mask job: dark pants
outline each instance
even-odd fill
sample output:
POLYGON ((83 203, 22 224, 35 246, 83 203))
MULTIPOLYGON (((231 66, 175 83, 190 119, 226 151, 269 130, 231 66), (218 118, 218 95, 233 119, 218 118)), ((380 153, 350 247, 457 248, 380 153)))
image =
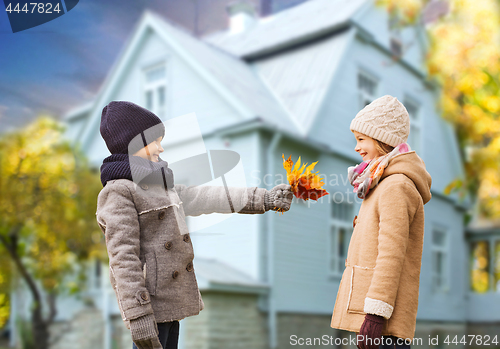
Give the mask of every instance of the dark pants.
MULTIPOLYGON (((159 333, 158 337, 164 349, 178 349, 179 325, 179 321, 172 321, 174 322, 157 323, 159 333)), ((133 349, 138 349, 134 343, 133 345, 133 349)))
POLYGON ((379 349, 410 349, 410 345, 405 343, 403 339, 392 336, 384 336, 383 339, 383 344, 379 346, 379 349))

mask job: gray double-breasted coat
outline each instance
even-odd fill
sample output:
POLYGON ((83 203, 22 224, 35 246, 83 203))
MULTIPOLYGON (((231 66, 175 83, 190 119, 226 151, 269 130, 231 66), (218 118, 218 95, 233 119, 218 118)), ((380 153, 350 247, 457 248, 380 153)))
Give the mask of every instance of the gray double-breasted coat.
POLYGON ((241 208, 238 213, 265 213, 264 199, 266 190, 261 188, 188 187, 179 184, 167 191, 163 186, 149 185, 138 185, 127 179, 109 180, 99 194, 96 215, 97 221, 105 237, 109 260, 110 280, 116 294, 122 318, 128 328, 130 320, 149 314, 154 314, 157 322, 167 322, 198 314, 204 305, 198 288, 193 266, 194 253, 189 233, 185 221, 185 216, 215 213, 232 213, 235 207, 241 208))

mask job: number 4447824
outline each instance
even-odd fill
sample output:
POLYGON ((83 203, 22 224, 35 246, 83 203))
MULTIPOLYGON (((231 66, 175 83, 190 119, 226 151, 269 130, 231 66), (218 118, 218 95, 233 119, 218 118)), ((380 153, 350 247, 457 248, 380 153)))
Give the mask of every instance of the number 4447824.
POLYGON ((21 12, 30 13, 28 12, 35 13, 36 10, 39 13, 51 13, 55 12, 59 13, 61 10, 58 2, 55 7, 50 3, 32 3, 28 4, 31 6, 31 12, 30 10, 27 3, 25 3, 21 10, 19 2, 18 2, 14 8, 12 8, 12 3, 9 3, 6 9, 6 11, 10 13, 15 12, 19 13, 21 12))
POLYGON ((444 341, 444 343, 449 345, 452 344, 456 345, 460 343, 460 344, 477 345, 479 346, 484 345, 488 346, 491 345, 498 345, 498 341, 497 336, 491 337, 488 335, 464 335, 461 337, 455 335, 452 340, 449 334, 444 341))

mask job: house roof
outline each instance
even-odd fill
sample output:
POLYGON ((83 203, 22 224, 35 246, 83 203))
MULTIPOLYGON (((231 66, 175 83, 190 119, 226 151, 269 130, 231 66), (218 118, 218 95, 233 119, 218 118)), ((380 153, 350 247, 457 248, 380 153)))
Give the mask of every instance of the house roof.
MULTIPOLYGON (((149 30, 157 33, 187 63, 238 111, 243 121, 259 117, 270 124, 293 133, 300 134, 301 130, 296 122, 282 107, 248 64, 240 59, 210 44, 198 39, 153 13, 146 11, 132 37, 111 72, 93 104, 92 108, 86 107, 90 115, 90 118, 81 134, 80 141, 84 147, 88 145, 96 134, 99 126, 100 113, 99 109, 105 104, 118 81, 121 74, 126 74, 126 67, 149 30)), ((66 117, 70 120, 75 112, 66 117)))
POLYGON ((275 55, 256 61, 254 64, 261 78, 273 92, 276 98, 302 128, 306 135, 322 104, 344 54, 355 33, 353 28, 289 51, 285 54, 275 55))
POLYGON ((84 116, 89 113, 92 109, 94 105, 95 101, 93 100, 86 103, 79 105, 75 107, 70 110, 65 114, 64 119, 69 120, 78 118, 84 116))
POLYGON ((264 121, 291 132, 300 133, 299 125, 294 120, 279 104, 252 68, 244 61, 216 47, 196 38, 157 15, 149 13, 161 29, 161 33, 176 41, 195 62, 192 63, 201 65, 203 69, 221 84, 226 93, 230 94, 245 106, 249 110, 243 115, 246 120, 261 116, 264 121))
POLYGON ((215 259, 210 259, 195 257, 194 264, 200 290, 209 290, 232 291, 255 293, 265 293, 270 286, 266 284, 254 279, 248 275, 226 264, 215 259))
POLYGON ((467 232, 473 234, 490 233, 494 232, 498 234, 500 233, 500 219, 494 219, 482 217, 476 212, 471 221, 466 228, 467 232))
POLYGON ((270 53, 294 45, 311 40, 313 38, 333 32, 347 25, 353 15, 359 11, 363 5, 369 3, 369 0, 311 0, 276 14, 276 15, 260 19, 254 26, 241 33, 232 33, 228 31, 220 32, 204 37, 204 40, 230 53, 240 57, 249 58, 270 53))

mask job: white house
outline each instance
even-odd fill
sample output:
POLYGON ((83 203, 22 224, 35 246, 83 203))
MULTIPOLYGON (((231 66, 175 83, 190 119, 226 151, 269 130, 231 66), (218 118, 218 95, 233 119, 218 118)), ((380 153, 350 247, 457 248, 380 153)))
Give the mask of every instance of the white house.
MULTIPOLYGON (((465 300, 469 293, 467 255, 463 218, 468 206, 453 196, 443 195, 444 188, 454 179, 464 175, 453 128, 440 118, 437 106, 439 87, 428 80, 423 60, 428 46, 423 28, 391 29, 386 11, 369 0, 312 0, 266 18, 255 18, 248 13, 234 12, 230 30, 197 39, 149 11, 144 14, 94 100, 67 115, 68 137, 84 149, 95 166, 99 167, 108 152, 99 132, 101 110, 111 100, 129 100, 152 110, 165 120, 192 113, 196 114, 206 149, 230 149, 240 154, 248 186, 271 187, 285 178, 281 154, 308 162, 319 161, 316 169, 327 178, 325 188, 331 193, 318 202, 295 202, 287 214, 235 215, 220 223, 192 234, 196 257, 195 266, 206 307, 198 316, 181 321, 181 348, 283 348, 291 346, 290 337, 347 336, 330 328, 330 320, 343 268, 353 220, 362 201, 355 198, 346 177, 347 167, 361 162, 354 150, 355 140, 349 129, 350 121, 363 106, 379 96, 391 94, 403 102, 411 116, 410 145, 423 159, 432 178, 432 199, 426 206, 425 238, 422 264, 419 311, 416 336, 427 341, 429 334, 466 334, 470 310, 465 300)), ((107 273, 96 267, 97 278, 91 291, 94 309, 75 299, 65 300, 59 316, 62 324, 70 318, 100 329, 84 334, 88 341, 92 334, 104 349, 131 345, 129 335, 121 321, 114 296, 108 284, 107 273)), ((179 141, 178 147, 190 146, 179 141)))

